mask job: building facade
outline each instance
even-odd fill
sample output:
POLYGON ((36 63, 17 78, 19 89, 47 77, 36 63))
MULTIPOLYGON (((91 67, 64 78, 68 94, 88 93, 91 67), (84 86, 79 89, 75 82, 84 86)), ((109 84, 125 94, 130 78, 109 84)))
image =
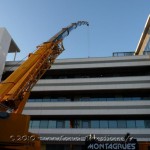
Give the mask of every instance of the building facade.
MULTIPOLYGON (((23 114, 31 115, 30 128, 31 133, 39 133, 42 144, 42 149, 47 150, 51 149, 56 150, 67 150, 71 149, 76 150, 81 150, 85 149, 85 140, 88 135, 93 134, 102 141, 120 141, 128 133, 140 143, 139 149, 144 150, 150 150, 150 71, 150 36, 149 38, 150 30, 150 17, 149 17, 140 40, 136 52, 141 54, 136 56, 134 52, 124 53, 113 53, 113 57, 99 58, 101 57, 93 58, 63 59, 56 60, 52 68, 45 73, 32 90, 30 97, 23 112, 23 114)), ((3 75, 3 80, 11 74, 21 63, 7 61, 5 65, 5 72, 3 75)))

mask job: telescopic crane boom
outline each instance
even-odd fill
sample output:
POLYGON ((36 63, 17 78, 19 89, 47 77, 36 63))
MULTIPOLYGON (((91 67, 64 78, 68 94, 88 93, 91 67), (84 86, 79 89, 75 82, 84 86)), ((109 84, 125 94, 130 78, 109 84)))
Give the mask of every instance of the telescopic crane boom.
POLYGON ((65 28, 64 28, 46 42, 37 47, 37 49, 35 53, 29 55, 29 57, 24 63, 19 66, 17 70, 12 73, 7 79, 0 83, 0 149, 3 148, 14 148, 18 147, 23 150, 27 148, 32 149, 39 149, 39 143, 40 143, 37 135, 35 135, 35 140, 31 140, 27 142, 22 140, 17 140, 16 137, 18 135, 25 135, 30 136, 34 134, 28 133, 28 132, 30 117, 21 114, 27 101, 30 94, 30 92, 32 88, 41 77, 51 66, 54 62, 58 55, 61 54, 64 49, 63 45, 63 41, 65 37, 69 35, 69 34, 72 30, 77 28, 78 26, 85 25, 89 26, 88 22, 84 21, 78 21, 77 23, 73 23, 65 28), (9 136, 13 135, 13 138, 9 136))

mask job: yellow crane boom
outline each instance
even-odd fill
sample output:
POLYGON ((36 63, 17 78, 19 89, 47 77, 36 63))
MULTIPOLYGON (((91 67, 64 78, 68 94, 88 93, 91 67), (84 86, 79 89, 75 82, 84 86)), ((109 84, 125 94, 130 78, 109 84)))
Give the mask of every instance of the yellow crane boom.
POLYGON ((78 21, 77 23, 73 23, 65 28, 64 28, 59 32, 51 38, 51 39, 37 47, 37 49, 35 53, 29 55, 29 57, 24 63, 19 66, 17 70, 12 73, 8 78, 1 83, 0 84, 0 149, 7 149, 5 148, 13 149, 14 147, 23 150, 28 148, 29 150, 36 149, 36 150, 40 149, 40 142, 38 137, 39 136, 34 134, 28 133, 28 132, 30 117, 25 115, 21 114, 27 101, 30 94, 30 92, 32 88, 41 77, 51 66, 54 62, 58 55, 61 54, 64 49, 63 44, 63 42, 62 44, 64 38, 69 35, 70 31, 82 25, 89 25, 88 22, 84 21, 78 21), (22 136, 20 137, 22 138, 17 138, 18 135, 22 136), (25 140, 25 136, 29 137, 25 140))

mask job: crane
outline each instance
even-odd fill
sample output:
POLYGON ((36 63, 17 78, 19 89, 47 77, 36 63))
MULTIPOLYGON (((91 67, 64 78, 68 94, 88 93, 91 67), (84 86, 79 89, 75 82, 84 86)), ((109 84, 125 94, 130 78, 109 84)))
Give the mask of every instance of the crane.
POLYGON ((42 76, 51 66, 59 55, 64 51, 63 42, 64 38, 69 35, 72 30, 77 28, 78 26, 85 25, 89 26, 88 22, 84 21, 79 21, 66 27, 61 30, 55 35, 47 41, 38 46, 37 45, 37 50, 33 53, 29 54, 28 59, 21 64, 7 79, 0 83, 0 149, 13 149, 26 150, 24 149, 32 150, 36 150, 40 149, 40 143, 39 136, 35 134, 28 132, 30 119, 30 116, 21 114, 29 97, 31 90, 36 83, 42 76))

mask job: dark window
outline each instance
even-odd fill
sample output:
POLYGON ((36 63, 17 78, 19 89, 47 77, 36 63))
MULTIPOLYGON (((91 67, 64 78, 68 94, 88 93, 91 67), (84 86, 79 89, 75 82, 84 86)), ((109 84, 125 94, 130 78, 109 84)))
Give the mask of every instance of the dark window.
POLYGON ((29 128, 32 128, 32 122, 34 121, 30 121, 29 128))
POLYGON ((117 128, 117 121, 116 120, 113 120, 109 121, 109 128, 117 128))
POLYGON ((40 122, 39 120, 33 120, 32 123, 32 128, 39 128, 40 122))
POLYGON ((127 128, 135 128, 135 120, 128 120, 127 123, 127 128))
POLYGON ((145 120, 145 128, 150 128, 150 120, 145 120))
POLYGON ((56 126, 57 124, 57 128, 64 128, 65 122, 60 120, 59 122, 58 120, 56 126))
POLYGON ((90 128, 90 121, 86 120, 84 121, 82 121, 82 128, 90 128))
POLYGON ((139 128, 144 128, 145 127, 144 124, 144 120, 136 120, 136 127, 139 128))
POLYGON ((118 120, 118 128, 126 128, 126 121, 124 120, 118 120))
POLYGON ((56 128, 56 121, 54 120, 49 120, 48 128, 56 128))
POLYGON ((108 99, 106 98, 99 98, 99 101, 106 101, 108 99))
POLYGON ((107 98, 107 101, 114 101, 116 99, 114 98, 107 98))
POLYGON ((99 128, 100 127, 99 124, 99 120, 92 120, 91 123, 91 128, 99 128))
POLYGON ((100 128, 108 128, 108 121, 104 120, 101 120, 100 123, 100 128))
POLYGON ((43 102, 50 102, 50 98, 43 98, 43 102))
POLYGON ((70 122, 71 121, 67 120, 65 122, 65 128, 70 128, 70 122))
POLYGON ((41 120, 40 124, 40 128, 48 128, 48 122, 50 121, 46 120, 41 120))

